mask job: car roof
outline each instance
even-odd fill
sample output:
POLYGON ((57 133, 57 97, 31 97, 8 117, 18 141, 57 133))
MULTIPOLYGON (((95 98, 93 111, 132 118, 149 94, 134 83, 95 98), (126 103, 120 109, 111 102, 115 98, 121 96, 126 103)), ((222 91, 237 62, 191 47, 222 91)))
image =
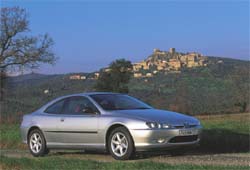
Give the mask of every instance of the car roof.
POLYGON ((106 94, 112 94, 110 95, 114 94, 112 95, 121 94, 123 93, 106 92, 85 92, 83 93, 78 93, 66 95, 58 97, 53 100, 52 101, 52 102, 55 101, 65 98, 69 97, 80 96, 86 96, 97 95, 101 94, 99 95, 106 94))
POLYGON ((92 95, 105 94, 115 94, 113 95, 118 94, 122 94, 122 93, 106 92, 86 92, 82 93, 78 93, 67 95, 61 96, 54 99, 49 102, 40 108, 39 110, 43 110, 45 109, 52 104, 64 98, 78 96, 88 96, 92 95))

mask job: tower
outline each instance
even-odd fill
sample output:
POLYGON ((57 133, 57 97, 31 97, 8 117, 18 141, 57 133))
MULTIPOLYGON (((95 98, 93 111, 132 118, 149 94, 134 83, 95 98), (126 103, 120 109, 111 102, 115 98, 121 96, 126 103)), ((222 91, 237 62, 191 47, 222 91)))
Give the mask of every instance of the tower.
POLYGON ((169 52, 172 54, 176 53, 175 52, 175 48, 170 48, 169 52))

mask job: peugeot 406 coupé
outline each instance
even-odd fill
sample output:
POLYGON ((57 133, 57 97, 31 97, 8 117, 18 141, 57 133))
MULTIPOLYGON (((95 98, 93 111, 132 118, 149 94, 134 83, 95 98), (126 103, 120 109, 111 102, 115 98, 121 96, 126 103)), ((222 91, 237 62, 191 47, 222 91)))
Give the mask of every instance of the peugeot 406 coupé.
POLYGON ((102 93, 94 92, 92 93, 84 93, 65 96, 55 99, 34 112, 24 116, 21 126, 21 133, 23 142, 28 144, 30 152, 34 156, 42 156, 48 153, 49 149, 82 149, 86 150, 95 149, 106 150, 116 159, 122 160, 129 159, 137 151, 144 151, 160 149, 182 148, 198 144, 200 140, 201 127, 200 123, 196 118, 178 113, 155 109, 139 100, 124 94, 114 93, 102 93))

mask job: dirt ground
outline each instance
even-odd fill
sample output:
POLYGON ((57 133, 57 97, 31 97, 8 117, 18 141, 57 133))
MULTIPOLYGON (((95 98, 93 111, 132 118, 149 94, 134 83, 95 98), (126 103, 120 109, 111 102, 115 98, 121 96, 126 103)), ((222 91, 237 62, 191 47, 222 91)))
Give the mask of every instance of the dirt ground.
MULTIPOLYGON (((149 161, 173 164, 173 165, 177 164, 208 165, 228 165, 226 166, 235 165, 250 166, 250 153, 236 153, 214 154, 196 154, 188 153, 182 156, 171 156, 167 153, 141 153, 136 156, 134 160, 131 160, 127 162, 144 161, 149 161)), ((83 150, 82 152, 76 151, 66 151, 59 150, 55 151, 51 151, 47 157, 54 157, 71 158, 87 160, 93 160, 103 162, 109 162, 116 161, 110 155, 103 153, 91 152, 85 153, 83 150)), ((2 155, 9 157, 19 158, 24 157, 35 159, 28 151, 22 150, 0 150, 2 155)))

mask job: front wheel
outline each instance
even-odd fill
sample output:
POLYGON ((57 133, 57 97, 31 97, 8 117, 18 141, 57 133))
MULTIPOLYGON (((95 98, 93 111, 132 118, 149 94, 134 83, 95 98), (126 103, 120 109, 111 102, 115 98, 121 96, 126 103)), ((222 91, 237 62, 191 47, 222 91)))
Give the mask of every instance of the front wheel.
POLYGON ((36 157, 39 156, 45 156, 43 155, 48 154, 49 151, 46 146, 46 142, 44 137, 41 131, 37 129, 33 130, 32 130, 29 135, 28 141, 29 149, 32 155, 36 157))
POLYGON ((119 128, 115 128, 111 133, 108 140, 108 147, 109 151, 112 156, 113 157, 118 160, 125 160, 129 159, 133 156, 134 152, 134 145, 133 140, 130 134, 126 128, 124 127, 117 127, 119 128))

